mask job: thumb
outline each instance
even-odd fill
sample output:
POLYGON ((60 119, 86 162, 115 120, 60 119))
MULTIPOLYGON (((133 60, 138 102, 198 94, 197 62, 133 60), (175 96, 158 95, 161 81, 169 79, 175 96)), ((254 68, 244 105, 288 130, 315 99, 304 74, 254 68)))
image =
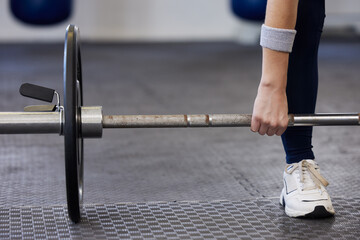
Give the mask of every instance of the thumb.
POLYGON ((250 130, 253 132, 258 132, 260 127, 260 123, 256 118, 256 116, 255 118, 253 114, 251 121, 251 125, 250 130))

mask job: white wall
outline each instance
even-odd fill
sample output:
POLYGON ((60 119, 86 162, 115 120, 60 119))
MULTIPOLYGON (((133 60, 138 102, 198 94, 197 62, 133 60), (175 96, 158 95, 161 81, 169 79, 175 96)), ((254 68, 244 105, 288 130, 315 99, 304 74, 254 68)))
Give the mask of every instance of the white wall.
POLYGON ((71 18, 67 21, 51 27, 34 27, 29 25, 25 25, 15 19, 10 12, 7 0, 0 0, 0 37, 0 41, 62 40, 67 24, 74 23, 80 27, 82 39, 93 40, 166 40, 213 39, 227 39, 231 37, 236 20, 230 13, 228 4, 228 0, 75 0, 74 11, 71 18))
MULTIPOLYGON (((75 0, 74 11, 71 18, 65 22, 49 27, 36 27, 24 24, 16 20, 10 13, 8 0, 0 0, 0 42, 47 41, 63 41, 65 28, 70 22, 80 26, 82 40, 104 40, 108 41, 121 40, 131 40, 144 41, 159 40, 164 41, 173 40, 177 41, 186 40, 208 40, 231 39, 243 33, 239 28, 239 21, 233 17, 229 9, 229 0, 75 0)), ((348 25, 357 26, 360 33, 360 0, 326 0, 327 13, 326 26, 343 26, 348 25)))

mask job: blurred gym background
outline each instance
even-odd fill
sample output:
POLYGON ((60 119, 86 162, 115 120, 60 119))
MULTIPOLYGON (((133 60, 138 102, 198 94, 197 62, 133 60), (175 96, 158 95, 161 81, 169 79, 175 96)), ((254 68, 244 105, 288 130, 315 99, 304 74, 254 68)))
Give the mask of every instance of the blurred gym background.
MULTIPOLYGON (((265 0, 154 0, 108 0, 104 1, 96 0, 68 0, 59 1, 33 0, 12 0, 12 2, 21 5, 28 2, 36 7, 27 7, 27 14, 23 13, 18 9, 14 9, 24 15, 35 14, 34 18, 43 19, 38 21, 38 25, 25 24, 15 17, 10 10, 10 0, 0 0, 0 26, 2 30, 0 34, 0 42, 34 42, 63 41, 64 30, 69 23, 77 24, 82 32, 82 39, 86 41, 175 41, 236 40, 248 44, 254 44, 258 42, 259 25, 261 21, 251 21, 257 18, 264 7, 265 0), (70 16, 56 24, 46 25, 46 21, 53 21, 46 14, 35 9, 44 4, 48 11, 55 7, 57 11, 53 13, 61 18, 67 15, 60 15, 66 10, 56 5, 71 5, 70 16), (242 13, 244 18, 237 18, 231 9, 231 5, 235 6, 235 11, 242 13)), ((326 0, 326 6, 327 14, 325 32, 337 35, 360 34, 360 0, 326 0)))

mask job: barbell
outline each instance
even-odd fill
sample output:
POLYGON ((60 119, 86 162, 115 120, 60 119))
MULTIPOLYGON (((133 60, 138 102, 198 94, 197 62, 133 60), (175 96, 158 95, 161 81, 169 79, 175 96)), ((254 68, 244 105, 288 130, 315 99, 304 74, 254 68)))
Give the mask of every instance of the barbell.
MULTIPOLYGON (((102 106, 83 106, 82 81, 79 29, 73 25, 69 25, 66 30, 64 53, 64 70, 63 74, 64 84, 64 104, 61 106, 59 94, 55 90, 26 83, 20 87, 20 93, 25 96, 51 102, 54 96, 57 96, 57 105, 42 105, 25 107, 23 112, 0 112, 0 134, 36 134, 55 133, 64 136, 67 202, 69 218, 76 223, 80 221, 81 217, 80 211, 83 198, 83 138, 102 138, 103 128, 175 128, 198 127, 249 127, 251 123, 251 114, 213 114, 173 115, 102 115, 102 106)), ((341 114, 315 114, 299 115, 289 114, 288 127, 305 126, 359 125, 360 125, 360 113, 341 114)))

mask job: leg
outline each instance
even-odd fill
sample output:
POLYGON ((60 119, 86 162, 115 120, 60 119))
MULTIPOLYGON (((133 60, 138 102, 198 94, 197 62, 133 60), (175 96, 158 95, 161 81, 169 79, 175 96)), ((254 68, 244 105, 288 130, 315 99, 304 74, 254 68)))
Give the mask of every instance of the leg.
MULTIPOLYGON (((309 217, 313 218, 333 216, 335 213, 330 197, 325 188, 329 183, 321 176, 318 166, 315 161, 309 159, 314 159, 311 142, 312 134, 312 127, 297 127, 295 128, 288 128, 282 136, 283 143, 286 153, 287 165, 283 175, 284 185, 280 198, 280 202, 285 208, 286 214, 291 217, 309 217)), ((296 25, 297 35, 295 39, 293 51, 290 55, 288 73, 287 97, 288 99, 289 113, 314 113, 317 93, 318 81, 318 73, 317 58, 318 48, 325 16, 324 5, 324 0, 299 0, 297 25, 296 25)))
MULTIPOLYGON (((299 0, 298 13, 296 26, 297 34, 295 39, 292 53, 290 54, 288 72, 287 93, 289 113, 298 114, 314 113, 316 101, 318 84, 318 66, 317 62, 318 52, 318 48, 322 31, 325 15, 325 5, 324 0, 299 0)), ((288 164, 298 162, 304 159, 314 159, 311 142, 312 138, 312 127, 297 127, 295 128, 288 128, 282 136, 283 145, 286 153, 286 159, 288 164)))

